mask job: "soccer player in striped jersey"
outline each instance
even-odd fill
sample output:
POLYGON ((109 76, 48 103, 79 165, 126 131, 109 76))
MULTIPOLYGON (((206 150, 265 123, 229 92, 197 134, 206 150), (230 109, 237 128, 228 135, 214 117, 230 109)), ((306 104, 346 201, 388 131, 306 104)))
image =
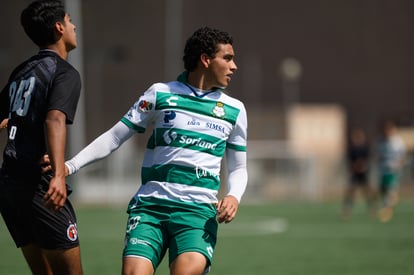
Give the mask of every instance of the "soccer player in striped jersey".
POLYGON ((381 136, 377 146, 377 152, 379 179, 379 193, 381 201, 380 208, 378 215, 380 221, 385 223, 390 221, 393 218, 394 210, 398 203, 398 192, 401 174, 402 172, 406 156, 406 146, 403 139, 401 137, 398 132, 398 128, 395 122, 391 120, 385 120, 381 127, 381 136))
POLYGON ((185 70, 176 81, 154 84, 145 91, 119 122, 92 142, 66 164, 71 175, 82 167, 107 156, 136 133, 142 133, 151 127, 152 135, 148 141, 142 166, 142 184, 129 203, 128 210, 129 216, 126 228, 125 248, 123 254, 123 274, 153 274, 168 249, 171 274, 205 274, 210 268, 217 237, 218 223, 230 223, 235 217, 247 183, 246 154, 247 130, 247 119, 245 107, 242 102, 228 95, 224 92, 237 68, 235 63, 232 37, 226 32, 207 27, 203 27, 195 31, 186 43, 183 58, 185 70), (226 156, 228 172, 228 192, 221 200, 217 198, 220 185, 221 160, 226 156))
POLYGON ((8 82, 0 94, 0 128, 7 128, 8 139, 3 154, 3 162, 0 171, 0 212, 17 247, 20 247, 33 274, 70 274, 77 275, 82 274, 80 252, 75 213, 70 202, 67 198, 68 194, 65 178, 65 152, 67 124, 73 123, 81 88, 80 74, 66 60, 69 52, 77 46, 75 27, 65 10, 62 2, 57 0, 34 1, 21 12, 21 23, 27 35, 39 48, 39 52, 19 65, 12 73, 8 82), (42 156, 47 153, 50 155, 51 173, 42 176, 40 162, 42 156))

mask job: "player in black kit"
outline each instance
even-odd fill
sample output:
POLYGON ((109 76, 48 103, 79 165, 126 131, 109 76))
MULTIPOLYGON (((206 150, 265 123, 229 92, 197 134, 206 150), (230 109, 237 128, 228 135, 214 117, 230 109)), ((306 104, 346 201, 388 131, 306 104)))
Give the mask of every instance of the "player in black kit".
POLYGON ((69 52, 77 46, 75 26, 66 12, 63 3, 57 0, 44 0, 31 3, 21 14, 21 23, 28 37, 39 47, 40 51, 17 67, 12 73, 8 82, 0 94, 0 125, 7 128, 8 139, 3 154, 3 161, 0 173, 0 211, 16 246, 21 248, 24 256, 33 274, 83 274, 80 256, 80 252, 75 213, 67 197, 70 192, 66 186, 64 165, 66 138, 66 125, 73 123, 81 87, 80 75, 66 60, 69 52), (47 153, 51 159, 52 172, 48 175, 41 174, 40 158, 47 153))

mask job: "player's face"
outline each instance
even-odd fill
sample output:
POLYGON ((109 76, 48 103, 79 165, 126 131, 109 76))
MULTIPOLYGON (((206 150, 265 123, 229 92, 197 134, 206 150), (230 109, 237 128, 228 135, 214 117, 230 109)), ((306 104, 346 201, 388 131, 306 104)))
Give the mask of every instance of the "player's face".
POLYGON ((218 44, 218 51, 215 57, 209 60, 209 76, 208 81, 209 79, 210 88, 219 87, 227 87, 231 80, 232 75, 237 69, 234 59, 234 52, 233 48, 231 44, 218 44))
POLYGON ((72 22, 70 16, 67 14, 66 13, 64 20, 65 31, 63 35, 64 37, 65 44, 68 52, 73 49, 76 48, 77 44, 76 34, 75 29, 76 31, 76 27, 72 22))

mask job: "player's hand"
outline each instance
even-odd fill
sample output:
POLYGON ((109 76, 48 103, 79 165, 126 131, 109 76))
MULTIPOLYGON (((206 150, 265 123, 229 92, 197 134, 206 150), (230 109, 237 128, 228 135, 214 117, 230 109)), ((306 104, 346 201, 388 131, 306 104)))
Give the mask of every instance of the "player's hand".
POLYGON ((59 177, 52 177, 49 184, 49 188, 43 198, 45 201, 45 206, 50 209, 57 211, 61 208, 62 208, 66 200, 67 196, 67 194, 65 178, 59 177))
POLYGON ((0 131, 7 128, 8 123, 8 119, 3 119, 3 121, 1 121, 0 126, 0 131))
MULTIPOLYGON (((44 154, 40 161, 41 170, 43 174, 48 173, 46 172, 52 171, 52 168, 49 156, 48 154, 44 154)), ((69 174, 69 170, 67 166, 65 164, 65 176, 68 176, 69 174)))
POLYGON ((52 168, 49 156, 50 155, 46 154, 41 157, 40 162, 41 170, 43 174, 48 172, 53 170, 52 169, 52 168))
POLYGON ((234 197, 230 195, 228 195, 218 202, 217 207, 217 219, 219 223, 224 223, 222 222, 228 223, 232 221, 235 217, 237 213, 239 203, 237 199, 234 197))

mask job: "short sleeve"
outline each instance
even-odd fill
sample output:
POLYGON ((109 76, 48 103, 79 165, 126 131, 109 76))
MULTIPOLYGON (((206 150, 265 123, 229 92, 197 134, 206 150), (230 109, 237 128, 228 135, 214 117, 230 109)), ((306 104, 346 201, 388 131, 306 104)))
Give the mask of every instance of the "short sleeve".
POLYGON ((124 123, 130 128, 140 133, 143 133, 150 123, 153 121, 156 114, 155 112, 156 98, 156 94, 154 84, 141 96, 139 98, 134 104, 128 111, 121 120, 124 123))
POLYGON ((237 151, 246 151, 247 147, 247 115, 246 110, 243 104, 241 102, 240 105, 239 109, 240 111, 236 121, 236 123, 234 128, 230 134, 229 138, 227 142, 227 147, 231 149, 233 149, 237 151))
POLYGON ((48 95, 48 111, 53 110, 57 110, 61 111, 66 114, 66 120, 67 124, 72 124, 74 120, 78 102, 80 96, 81 84, 80 76, 78 72, 72 67, 66 68, 66 70, 59 70, 56 75, 51 85, 48 95))

